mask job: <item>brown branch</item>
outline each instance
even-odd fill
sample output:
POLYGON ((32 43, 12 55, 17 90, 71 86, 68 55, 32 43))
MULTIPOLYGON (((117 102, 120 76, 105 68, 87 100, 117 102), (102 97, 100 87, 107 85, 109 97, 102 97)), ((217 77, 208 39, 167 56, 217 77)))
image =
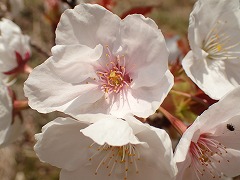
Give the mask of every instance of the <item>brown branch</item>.
POLYGON ((76 5, 76 0, 63 0, 61 1, 67 4, 72 8, 74 8, 76 5))
POLYGON ((36 51, 47 57, 47 58, 51 56, 51 54, 44 50, 35 43, 31 41, 30 44, 36 51))

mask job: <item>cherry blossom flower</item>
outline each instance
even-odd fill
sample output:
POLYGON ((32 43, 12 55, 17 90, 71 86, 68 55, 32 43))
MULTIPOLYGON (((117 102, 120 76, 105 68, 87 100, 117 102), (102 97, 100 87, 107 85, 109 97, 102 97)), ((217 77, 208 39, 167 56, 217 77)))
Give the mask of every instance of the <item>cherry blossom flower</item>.
POLYGON ((0 73, 2 73, 1 77, 4 76, 6 77, 10 75, 13 75, 24 70, 26 64, 30 57, 30 53, 29 38, 27 35, 23 35, 20 28, 14 23, 12 21, 3 18, 0 22, 0 33, 1 31, 0 40, 0 73))
MULTIPOLYGON (((149 179, 153 180, 162 179, 174 179, 177 172, 176 165, 172 157, 172 151, 170 139, 168 135, 164 130, 158 129, 142 123, 133 117, 126 117, 127 121, 110 116, 97 121, 90 125, 86 122, 77 121, 71 118, 58 118, 44 126, 41 133, 35 135, 37 142, 34 148, 41 161, 49 163, 62 169, 60 176, 60 180, 77 179, 89 179, 93 180, 100 179, 110 180, 127 179, 137 179, 142 180, 149 179)), ((98 119, 97 114, 95 119, 98 119)))
POLYGON ((225 175, 229 177, 234 177, 240 174, 239 163, 240 165, 240 144, 239 140, 240 130, 240 106, 239 102, 240 98, 240 86, 226 95, 218 102, 213 105, 195 120, 195 121, 184 133, 176 149, 174 157, 176 161, 179 172, 177 176, 177 180, 194 179, 202 180, 217 179, 222 179, 225 175))
POLYGON ((192 50, 185 57, 182 62, 183 67, 188 76, 209 96, 214 99, 219 99, 228 92, 232 90, 240 84, 240 76, 239 72, 240 64, 240 30, 239 26, 240 18, 239 0, 199 0, 195 5, 190 17, 189 32, 188 36, 190 45, 192 50))
POLYGON ((8 145, 17 139, 19 135, 22 131, 22 124, 19 120, 13 121, 13 111, 12 100, 10 96, 9 95, 8 89, 0 80, 0 147, 4 147, 4 146, 8 145))
POLYGON ((118 117, 122 117, 126 114, 131 113, 140 117, 147 117, 155 112, 162 102, 173 85, 173 77, 168 68, 168 53, 163 35, 156 25, 152 20, 141 15, 130 15, 122 20, 116 15, 98 5, 82 4, 70 10, 66 10, 61 17, 60 22, 56 31, 56 45, 52 49, 52 56, 42 64, 34 69, 25 83, 24 91, 29 100, 29 105, 40 112, 45 113, 57 110, 64 112, 78 118, 83 114, 96 114, 101 113, 114 115, 118 117))

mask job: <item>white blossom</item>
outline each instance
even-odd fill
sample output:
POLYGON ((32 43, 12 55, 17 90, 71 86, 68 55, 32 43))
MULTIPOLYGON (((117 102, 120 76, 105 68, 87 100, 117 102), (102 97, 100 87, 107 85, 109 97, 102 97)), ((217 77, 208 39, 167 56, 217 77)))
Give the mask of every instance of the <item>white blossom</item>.
POLYGON ((185 57, 182 62, 183 67, 188 76, 209 96, 214 99, 219 99, 228 92, 240 85, 240 75, 239 71, 240 67, 240 17, 239 0, 198 0, 190 16, 190 21, 188 35, 190 46, 192 50, 185 57))
POLYGON ((22 131, 22 123, 18 120, 13 121, 13 112, 12 99, 9 95, 9 92, 7 87, 0 81, 0 147, 4 147, 4 146, 8 145, 17 139, 22 131))
POLYGON ((42 64, 34 69, 25 83, 24 91, 29 100, 29 105, 40 112, 45 113, 57 110, 64 112, 78 118, 83 114, 96 114, 101 113, 114 115, 118 117, 122 117, 126 114, 131 113, 140 117, 147 117, 155 112, 162 102, 173 85, 173 77, 168 68, 168 53, 163 35, 154 22, 150 18, 145 18, 141 15, 130 15, 122 20, 116 15, 98 5, 82 4, 70 10, 66 10, 61 17, 60 22, 56 31, 56 45, 52 49, 52 56, 42 64))
POLYGON ((223 176, 234 177, 240 174, 240 170, 239 166, 240 162, 240 144, 239 140, 240 130, 240 106, 239 102, 240 98, 240 86, 222 98, 220 101, 213 105, 195 120, 195 121, 184 133, 176 149, 174 157, 176 161, 179 172, 177 176, 177 180, 194 179, 198 180, 221 179, 225 177, 223 176))
POLYGON ((0 69, 1 77, 5 77, 4 78, 5 81, 7 79, 9 75, 13 75, 23 70, 26 64, 30 57, 31 52, 30 51, 29 38, 27 35, 23 35, 20 28, 14 23, 10 20, 3 18, 0 22, 0 69))
MULTIPOLYGON (((144 180, 149 179, 153 180, 162 179, 167 180, 174 179, 177 171, 175 162, 173 161, 171 143, 168 134, 163 130, 157 129, 141 123, 132 117, 127 117, 126 121, 110 116, 105 119, 99 120, 92 124, 75 120, 70 118, 58 118, 44 126, 41 133, 35 135, 37 142, 34 148, 41 161, 49 163, 62 169, 60 176, 60 180, 79 179, 86 179, 97 180, 101 179, 108 180, 133 179, 144 180)), ((96 114, 96 119, 99 119, 96 114)))

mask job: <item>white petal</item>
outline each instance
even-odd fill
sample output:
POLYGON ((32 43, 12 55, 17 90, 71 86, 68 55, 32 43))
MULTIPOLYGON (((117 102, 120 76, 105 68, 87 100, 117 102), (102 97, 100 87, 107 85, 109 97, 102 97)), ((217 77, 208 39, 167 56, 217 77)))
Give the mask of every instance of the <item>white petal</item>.
POLYGON ((1 22, 0 20, 0 27, 1 35, 5 38, 7 38, 13 35, 14 34, 21 34, 21 30, 18 25, 17 25, 10 20, 5 18, 3 18, 1 22))
POLYGON ((15 141, 23 132, 24 129, 23 124, 19 119, 13 121, 15 122, 9 126, 5 131, 5 133, 0 133, 1 134, 0 137, 0 147, 4 147, 15 141))
POLYGON ((125 117, 124 115, 124 118, 128 123, 132 129, 134 134, 137 134, 143 131, 149 130, 149 126, 145 125, 147 124, 143 125, 143 123, 138 120, 133 116, 129 114, 128 113, 125 117))
POLYGON ((126 55, 126 61, 127 69, 132 69, 130 72, 131 77, 133 80, 133 88, 137 88, 143 86, 152 86, 159 82, 165 73, 168 68, 168 57, 169 53, 166 47, 166 44, 163 36, 161 32, 157 27, 157 26, 152 20, 141 15, 129 15, 121 22, 120 32, 119 47, 123 48, 120 51, 126 55))
POLYGON ((3 38, 0 37, 0 71, 2 72, 6 72, 13 69, 13 68, 17 67, 17 63, 16 59, 15 52, 11 51, 8 51, 8 46, 6 46, 4 41, 3 38))
POLYGON ((118 16, 113 14, 109 11, 98 5, 85 4, 81 4, 77 6, 72 10, 67 10, 62 14, 61 19, 56 30, 56 44, 70 45, 75 44, 82 44, 94 48, 96 45, 101 44, 105 45, 107 43, 112 44, 116 40, 116 36, 118 32, 120 20, 118 16))
POLYGON ((192 12, 191 11, 189 29, 188 28, 189 33, 188 35, 189 37, 189 41, 190 45, 193 50, 197 47, 201 47, 203 41, 214 26, 218 19, 226 13, 233 12, 233 10, 238 10, 239 8, 239 1, 237 0, 230 0, 232 1, 224 0, 220 0, 222 1, 216 0, 212 0, 206 1, 208 0, 204 0, 200 1, 197 1, 192 12))
POLYGON ((37 142, 34 148, 38 156, 41 161, 50 163, 51 165, 71 171, 76 169, 80 166, 85 164, 88 161, 90 154, 88 153, 89 149, 89 145, 93 142, 88 138, 86 138, 81 132, 80 134, 80 129, 85 128, 87 124, 74 120, 70 118, 58 118, 44 126, 41 133, 35 135, 37 142))
POLYGON ((8 93, 8 89, 0 81, 0 145, 2 146, 4 145, 12 142, 10 137, 10 140, 9 137, 10 136, 12 135, 10 128, 12 121, 12 101, 8 93))
POLYGON ((138 150, 141 157, 140 156, 140 160, 138 163, 139 169, 141 168, 144 173, 151 174, 155 171, 151 172, 154 169, 158 169, 159 172, 156 174, 152 176, 155 177, 164 177, 167 179, 174 179, 175 176, 177 172, 176 164, 174 160, 173 159, 173 154, 170 139, 166 132, 163 130, 158 129, 149 127, 148 129, 137 134, 135 135, 142 141, 144 141, 148 143, 149 148, 145 149, 141 148, 137 149, 138 150), (149 172, 144 171, 145 167, 149 167, 149 172))
POLYGON ((150 87, 141 87, 134 89, 129 89, 126 93, 124 92, 118 97, 111 107, 110 113, 118 117, 123 116, 128 113, 129 113, 129 108, 131 113, 139 117, 143 117, 145 118, 149 116, 155 112, 159 107, 162 102, 169 92, 173 85, 173 78, 172 74, 168 71, 166 71, 166 73, 158 84, 155 85, 150 87))
POLYGON ((226 121, 221 123, 215 127, 214 138, 228 148, 240 150, 239 135, 240 137, 240 115, 237 115, 233 117, 226 121), (233 130, 228 128, 229 125, 233 127, 233 130))
POLYGON ((220 163, 216 163, 214 164, 217 168, 218 169, 226 175, 226 176, 233 177, 240 175, 240 171, 239 167, 240 161, 240 152, 239 150, 227 149, 228 153, 226 154, 223 153, 223 157, 226 159, 218 158, 222 161, 220 163), (229 160, 229 162, 226 161, 229 160))
POLYGON ((229 81, 230 82, 235 86, 233 87, 236 87, 240 85, 240 75, 239 71, 240 67, 240 61, 238 62, 234 61, 236 62, 232 62, 228 61, 226 62, 225 63, 225 69, 227 77, 227 78, 229 81))
MULTIPOLYGON (((136 165, 139 172, 140 173, 136 173, 135 165, 129 163, 128 166, 127 179, 137 179, 142 180, 149 179, 156 180, 160 178, 158 177, 168 180, 175 179, 174 177, 176 173, 176 166, 173 162, 172 157, 172 150, 170 140, 168 136, 165 131, 158 129, 152 129, 149 125, 145 125, 138 122, 135 118, 133 121, 131 120, 130 125, 134 130, 138 129, 136 135, 140 141, 145 141, 149 144, 148 148, 139 144, 135 146, 135 151, 138 152, 140 159, 136 161, 136 165), (136 128, 133 126, 139 126, 136 128), (134 124, 134 120, 136 121, 134 124)), ((124 164, 117 164, 109 177, 108 175, 112 167, 106 168, 99 168, 95 176, 88 166, 82 167, 75 171, 67 171, 61 170, 60 180, 74 179, 78 179, 80 177, 84 179, 104 179, 108 180, 112 179, 117 180, 123 179, 125 171, 121 165, 124 166, 124 164)), ((99 121, 82 130, 82 132, 88 128, 88 133, 90 138, 92 138, 99 143, 103 144, 105 142, 99 139, 98 135, 105 138, 104 132, 110 135, 114 139, 116 135, 121 133, 121 128, 125 129, 129 125, 123 124, 129 122, 129 117, 127 122, 115 119, 104 121, 99 121), (107 121, 111 121, 112 126, 118 126, 118 128, 114 128, 106 127, 106 123, 111 124, 107 121), (103 127, 104 133, 97 130, 101 127, 103 127)), ((122 141, 118 137, 115 141, 122 141)), ((125 132, 120 135, 124 136, 125 132)))
POLYGON ((192 50, 184 60, 183 65, 184 69, 189 77, 207 94, 214 99, 219 99, 228 92, 240 84, 240 79, 236 69, 240 63, 237 57, 239 57, 239 43, 240 39, 239 32, 239 13, 240 15, 239 6, 239 1, 235 0, 231 1, 224 0, 222 1, 212 0, 208 1, 204 0, 196 3, 193 11, 190 16, 189 33, 189 42, 192 50), (214 47, 212 44, 216 42, 223 49, 218 52, 214 52, 213 47, 210 51, 208 46, 214 47), (214 57, 213 59, 202 56, 202 49, 206 49, 208 51, 210 57, 214 57), (209 37, 213 38, 220 36, 219 40, 212 41, 209 37), (236 57, 232 63, 231 56, 236 57), (206 43, 209 43, 207 48, 205 47, 206 43), (220 60, 227 57, 230 59, 220 60), (234 64, 236 64, 236 68, 234 68, 234 64))
MULTIPOLYGON (((82 104, 90 104, 95 102, 100 99, 103 95, 102 91, 98 89, 98 86, 93 84, 73 84, 66 82, 61 79, 49 68, 51 59, 51 56, 49 59, 39 66, 34 69, 27 80, 24 85, 24 89, 25 95, 29 100, 29 104, 32 108, 44 113, 45 113, 57 110, 60 111, 65 112, 69 107, 75 100, 82 100, 82 102, 79 102, 78 107, 81 107, 82 104)), ((70 110, 71 112, 71 107, 70 110)))
POLYGON ((199 126, 199 122, 197 121, 195 121, 184 133, 179 142, 177 146, 174 154, 174 158, 177 163, 186 161, 187 155, 189 152, 189 148, 192 141, 196 143, 200 135, 199 126))
POLYGON ((112 119, 102 120, 95 123, 80 131, 84 134, 84 135, 90 138, 95 142, 100 145, 104 145, 106 142, 108 145, 115 146, 122 146, 128 144, 128 143, 133 144, 142 144, 135 136, 133 133, 132 129, 127 122, 123 121, 122 119, 118 119, 113 117, 112 119))
POLYGON ((30 44, 29 46, 30 37, 26 35, 18 34, 13 34, 13 35, 8 38, 9 39, 4 39, 5 41, 5 45, 7 49, 7 50, 15 61, 16 61, 15 51, 16 52, 18 52, 23 58, 24 60, 25 55, 27 52, 30 53, 30 44))
POLYGON ((214 133, 216 129, 216 126, 222 123, 225 123, 235 116, 240 114, 239 110, 240 108, 239 100, 240 96, 240 86, 224 96, 221 100, 209 107, 209 109, 204 112, 198 117, 196 121, 198 121, 201 129, 201 133, 207 132, 211 132, 214 133), (207 127, 206 125, 207 123, 207 127))
POLYGON ((97 76, 93 66, 93 63, 97 61, 101 57, 103 48, 101 45, 98 45, 93 49, 83 45, 57 45, 52 48, 53 57, 49 67, 52 71, 53 71, 62 79, 67 82, 72 83, 80 83, 85 80, 89 78, 93 78, 91 79, 97 78, 97 76))
POLYGON ((194 179, 196 176, 194 171, 195 171, 191 165, 190 169, 189 166, 191 163, 191 158, 189 154, 190 153, 188 153, 185 160, 182 162, 177 163, 178 172, 176 178, 176 180, 194 179))
POLYGON ((229 80, 226 74, 224 66, 224 62, 220 61, 213 61, 205 59, 196 59, 191 50, 185 57, 182 62, 183 67, 186 73, 198 86, 200 88, 208 95, 212 98, 215 99, 219 99, 223 96, 228 92, 232 90, 236 87, 236 84, 232 84, 229 80))

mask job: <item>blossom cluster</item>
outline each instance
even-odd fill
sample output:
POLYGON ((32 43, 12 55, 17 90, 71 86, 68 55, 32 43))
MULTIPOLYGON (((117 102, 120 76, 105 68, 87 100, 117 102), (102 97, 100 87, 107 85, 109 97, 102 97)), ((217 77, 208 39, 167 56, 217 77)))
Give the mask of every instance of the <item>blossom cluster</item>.
MULTIPOLYGON (((186 48, 178 36, 164 37, 157 24, 151 19, 139 14, 133 14, 129 12, 120 17, 112 12, 112 8, 116 2, 111 0, 107 2, 90 3, 81 3, 72 9, 67 9, 61 14, 49 15, 58 11, 60 1, 47 1, 49 14, 45 13, 55 32, 55 44, 52 48, 50 57, 32 70, 27 64, 31 56, 30 39, 27 35, 23 35, 19 27, 10 20, 3 18, 0 22, 0 120, 0 147, 10 144, 22 133, 22 119, 20 110, 29 107, 22 102, 17 102, 14 93, 9 86, 15 81, 19 73, 25 72, 30 73, 24 84, 24 93, 28 100, 28 105, 40 113, 61 112, 64 117, 59 117, 49 122, 42 127, 42 132, 35 134, 36 143, 34 149, 40 161, 48 163, 61 169, 60 180, 96 179, 117 180, 124 179, 155 180, 159 179, 168 180, 180 180, 191 179, 196 180, 225 179, 240 175, 240 145, 239 141, 240 131, 240 76, 238 68, 240 64, 240 2, 236 0, 198 0, 195 4, 189 19, 188 37, 190 49, 186 48), (167 108, 180 99, 168 101, 170 93, 184 96, 205 107, 193 122, 187 125, 178 118, 173 116, 167 108), (153 127, 147 123, 146 119, 157 112, 161 112, 181 136, 175 148, 168 133, 164 129, 153 127), (199 94, 193 95, 177 91, 180 77, 176 74, 182 71, 196 84, 199 94), (19 115, 21 120, 15 120, 14 115, 19 115), (201 99, 201 95, 208 97, 201 99)), ((131 11, 144 12, 140 7, 131 11)))

